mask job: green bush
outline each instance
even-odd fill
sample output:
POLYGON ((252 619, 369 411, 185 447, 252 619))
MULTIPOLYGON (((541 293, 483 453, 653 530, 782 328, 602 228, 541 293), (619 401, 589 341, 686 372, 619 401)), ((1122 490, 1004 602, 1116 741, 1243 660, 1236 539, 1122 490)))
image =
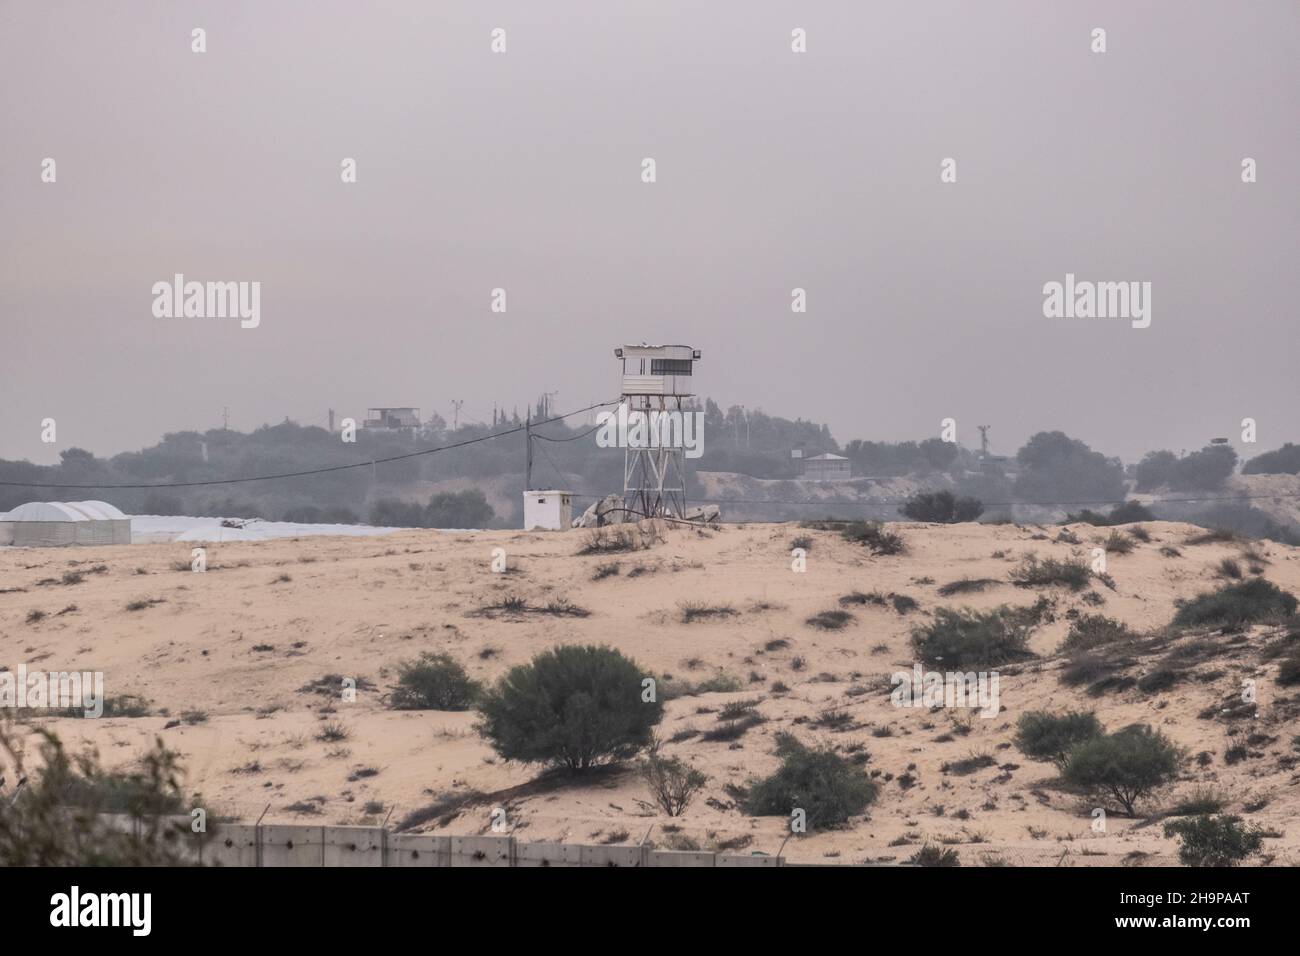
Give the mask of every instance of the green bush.
POLYGON ((1234 815, 1213 816, 1204 814, 1164 824, 1165 837, 1179 836, 1180 841, 1179 858, 1186 866, 1205 867, 1232 867, 1261 848, 1262 834, 1258 827, 1243 825, 1241 817, 1234 815))
POLYGON ((932 621, 912 629, 911 642, 920 660, 928 664, 941 665, 948 669, 962 669, 994 666, 1032 656, 1027 647, 1030 628, 1017 620, 1013 610, 1003 606, 991 611, 936 609, 932 621))
POLYGON ((707 780, 705 775, 678 758, 661 756, 656 749, 651 751, 641 765, 641 772, 658 806, 670 816, 679 816, 687 807, 696 793, 703 787, 707 780))
POLYGON ((747 813, 758 816, 789 816, 796 809, 804 810, 808 830, 844 825, 852 816, 859 814, 877 798, 879 788, 863 771, 831 750, 808 748, 789 734, 778 734, 776 754, 783 760, 777 771, 769 777, 752 782, 744 805, 747 813))
POLYGON ((1295 474, 1300 473, 1300 445, 1292 443, 1286 443, 1280 449, 1262 454, 1246 462, 1242 469, 1243 474, 1295 474))
POLYGON ((1257 622, 1267 623, 1279 621, 1294 616, 1297 606, 1297 598, 1261 577, 1226 586, 1214 592, 1204 593, 1180 605, 1173 622, 1175 626, 1199 626, 1238 627, 1257 622))
POLYGON ((463 667, 447 654, 423 653, 415 660, 401 663, 398 667, 398 680, 390 699, 392 708, 406 710, 464 711, 471 708, 480 691, 479 685, 469 677, 463 667))
POLYGON ((1017 747, 1030 759, 1055 762, 1058 767, 1063 767, 1070 752, 1076 745, 1101 736, 1104 729, 1093 713, 1069 712, 1058 715, 1045 712, 1035 711, 1022 714, 1017 723, 1017 730, 1014 741, 1017 747))
POLYGON ((1115 733, 1086 740, 1071 748, 1065 761, 1062 775, 1066 782, 1088 792, 1108 794, 1116 799, 1127 814, 1133 815, 1136 803, 1172 780, 1185 761, 1185 752, 1160 732, 1144 725, 1133 725, 1115 733))
POLYGON ((504 759, 541 763, 581 771, 606 763, 627 758, 652 743, 653 728, 662 719, 664 707, 661 699, 643 700, 644 669, 612 648, 588 645, 567 645, 540 653, 529 664, 513 667, 494 687, 483 694, 479 707, 483 716, 478 728, 504 759))
POLYGON ((909 498, 899 510, 904 516, 914 521, 945 523, 969 522, 977 519, 984 511, 983 504, 977 499, 970 497, 957 497, 948 489, 932 493, 919 493, 909 498))
POLYGON ((178 754, 165 749, 160 739, 141 759, 137 767, 127 771, 105 770, 92 750, 70 758, 56 735, 46 730, 34 731, 38 752, 31 755, 31 743, 14 736, 8 726, 0 725, 0 754, 16 779, 24 777, 24 757, 35 757, 27 785, 0 795, 0 867, 38 866, 186 866, 183 843, 193 848, 214 836, 217 828, 203 834, 191 834, 188 822, 180 825, 168 818, 186 813, 193 804, 182 789, 178 754), (126 814, 133 824, 127 828, 112 824, 106 814, 126 814))

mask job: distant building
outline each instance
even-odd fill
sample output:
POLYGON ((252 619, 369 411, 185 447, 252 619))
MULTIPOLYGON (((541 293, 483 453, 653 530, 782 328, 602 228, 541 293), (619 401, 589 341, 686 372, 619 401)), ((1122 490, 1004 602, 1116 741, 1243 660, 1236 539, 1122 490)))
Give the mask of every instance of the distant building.
POLYGON ((380 407, 367 409, 367 418, 363 421, 363 427, 369 429, 388 429, 392 430, 408 428, 418 429, 421 425, 420 416, 420 409, 415 407, 380 407))
POLYGON ((83 545, 131 544, 131 519, 114 506, 103 501, 82 501, 78 502, 29 502, 0 515, 0 545, 37 547, 83 545))
POLYGON ((825 453, 814 457, 802 459, 803 466, 802 477, 811 480, 839 480, 851 478, 851 462, 845 457, 829 453, 825 453))
POLYGON ((524 530, 568 530, 572 524, 572 496, 570 492, 559 490, 525 490, 524 495, 524 530))

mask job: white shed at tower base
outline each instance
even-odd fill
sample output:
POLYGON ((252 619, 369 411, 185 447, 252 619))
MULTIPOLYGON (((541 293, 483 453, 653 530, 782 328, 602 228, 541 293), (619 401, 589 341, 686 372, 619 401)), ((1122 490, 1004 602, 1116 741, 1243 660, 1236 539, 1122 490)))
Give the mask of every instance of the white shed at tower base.
POLYGON ((562 490, 524 490, 524 530, 565 530, 571 528, 572 508, 572 493, 562 490))

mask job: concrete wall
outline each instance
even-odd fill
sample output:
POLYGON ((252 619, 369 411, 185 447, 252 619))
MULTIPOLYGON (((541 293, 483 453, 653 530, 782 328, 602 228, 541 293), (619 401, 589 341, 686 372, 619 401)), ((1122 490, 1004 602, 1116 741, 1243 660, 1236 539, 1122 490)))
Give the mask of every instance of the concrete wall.
MULTIPOLYGON (((196 862, 216 866, 311 867, 449 867, 592 867, 689 866, 693 867, 784 866, 784 860, 778 857, 659 851, 647 847, 568 844, 548 842, 521 842, 510 836, 439 836, 393 833, 381 827, 333 827, 329 826, 218 824, 206 841, 194 836, 189 857, 196 862)), ((189 828, 189 817, 176 819, 187 832, 189 828)))

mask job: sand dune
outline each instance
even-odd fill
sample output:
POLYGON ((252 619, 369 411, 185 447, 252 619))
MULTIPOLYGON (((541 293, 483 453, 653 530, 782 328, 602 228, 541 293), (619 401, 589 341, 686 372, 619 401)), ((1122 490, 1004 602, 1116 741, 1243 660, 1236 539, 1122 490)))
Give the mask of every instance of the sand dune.
MULTIPOLYGON (((104 671, 107 694, 147 697, 151 717, 44 720, 66 739, 92 742, 109 765, 128 762, 158 736, 183 754, 191 785, 216 812, 271 822, 376 822, 391 812, 394 822, 450 793, 487 795, 424 829, 456 833, 486 832, 493 808, 503 805, 520 839, 637 842, 647 832, 659 846, 696 844, 776 852, 788 833, 784 818, 749 818, 736 808, 733 787, 774 769, 773 735, 782 730, 848 751, 864 745, 882 788, 878 802, 849 828, 792 839, 784 851, 791 860, 855 862, 907 858, 926 840, 957 842, 964 862, 1117 864, 1141 860, 1172 862, 1175 845, 1157 827, 1111 814, 1105 835, 1091 832, 1091 807, 1058 786, 1052 766, 1027 760, 1010 743, 1016 718, 1028 709, 1094 709, 1108 728, 1150 722, 1209 763, 1191 767, 1162 799, 1165 807, 1198 786, 1213 785, 1272 834, 1264 844, 1275 863, 1299 863, 1296 691, 1272 685, 1276 664, 1258 657, 1269 630, 1262 627, 1165 692, 1122 691, 1093 698, 1059 683, 1057 650, 1072 610, 1106 614, 1141 630, 1167 625, 1177 600, 1216 587, 1215 564, 1241 550, 1232 543, 1187 545, 1191 525, 1151 522, 1152 541, 1108 560, 1115 591, 1097 583, 1100 606, 1064 589, 1020 589, 1007 576, 1024 555, 1085 556, 1110 530, 1072 525, 1078 544, 1057 540, 1059 527, 895 525, 909 546, 906 555, 878 557, 832 533, 771 524, 704 530, 673 528, 647 551, 604 557, 576 557, 586 533, 402 532, 374 538, 322 537, 209 545, 205 574, 189 571, 191 543, 0 551, 0 665, 104 671), (502 763, 475 733, 473 713, 397 712, 384 705, 398 663, 423 651, 447 651, 479 679, 490 680, 544 648, 567 642, 608 643, 657 673, 695 682, 723 673, 739 679, 743 691, 673 698, 660 731, 665 741, 688 728, 709 729, 726 701, 757 697, 763 722, 732 743, 691 738, 664 745, 710 775, 704 793, 675 821, 655 811, 637 774, 614 774, 588 786, 525 788, 540 768, 502 763), (1030 644, 1039 658, 1001 673, 1002 712, 992 719, 890 706, 888 675, 912 667, 909 629, 937 607, 1030 605, 1042 594, 1054 601, 1054 620, 1037 628, 1030 644), (904 616, 887 606, 850 605, 853 620, 841 631, 818 631, 805 621, 854 591, 908 594, 920 607, 904 616), (541 604, 560 597, 591 611, 587 618, 474 613, 508 594, 541 604), (1248 722, 1198 716, 1238 691, 1243 675, 1259 679, 1261 714, 1248 722), (303 688, 331 674, 355 677, 361 686, 355 704, 303 688), (937 588, 961 577, 999 581, 980 593, 940 597, 937 588), (1228 765, 1229 730, 1259 734, 1248 758, 1228 765), (736 613, 684 623, 683 602, 727 605, 736 613), (806 574, 791 571, 791 540, 812 537, 806 574), (943 767, 973 755, 990 755, 993 765, 962 776, 943 767), (346 725, 350 738, 333 744, 315 739, 326 718, 346 725), (505 548, 511 573, 492 573, 493 548, 505 548), (596 565, 616 560, 621 573, 593 581, 596 565), (824 713, 843 711, 842 729, 816 723, 824 713), (81 583, 39 583, 81 571, 81 583), (128 602, 162 600, 128 611, 128 602)), ((1265 542, 1267 579, 1300 594, 1300 550, 1265 542)))

